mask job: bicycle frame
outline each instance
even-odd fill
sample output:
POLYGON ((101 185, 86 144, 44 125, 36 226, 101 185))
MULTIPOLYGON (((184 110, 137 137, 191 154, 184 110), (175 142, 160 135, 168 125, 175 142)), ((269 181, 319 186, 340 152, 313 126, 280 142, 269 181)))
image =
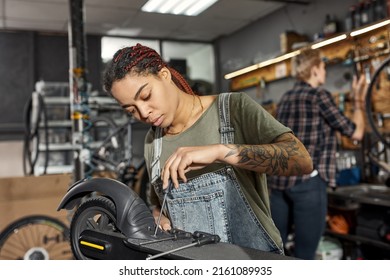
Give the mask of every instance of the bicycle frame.
POLYGON ((91 164, 92 172, 96 170, 97 167, 103 167, 103 171, 108 171, 115 174, 116 179, 130 186, 135 185, 136 177, 140 170, 144 167, 145 163, 143 158, 138 163, 134 159, 132 149, 132 126, 136 121, 131 117, 127 122, 116 128, 110 133, 96 149, 93 149, 90 160, 91 164), (106 155, 107 148, 122 149, 124 153, 123 158, 117 159, 111 159, 106 155), (117 143, 119 142, 117 138, 126 135, 126 146, 122 147, 117 143))

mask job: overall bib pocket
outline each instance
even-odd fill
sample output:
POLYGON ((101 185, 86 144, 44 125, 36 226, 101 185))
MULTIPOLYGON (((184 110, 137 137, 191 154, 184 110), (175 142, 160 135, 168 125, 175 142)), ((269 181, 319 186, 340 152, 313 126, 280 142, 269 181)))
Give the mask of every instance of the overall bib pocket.
POLYGON ((195 194, 192 196, 188 196, 180 197, 180 195, 174 196, 177 198, 168 198, 167 203, 171 219, 172 225, 183 230, 191 232, 197 231, 202 231, 214 234, 218 234, 222 242, 229 242, 227 227, 227 217, 223 191, 219 190, 208 194, 195 194))

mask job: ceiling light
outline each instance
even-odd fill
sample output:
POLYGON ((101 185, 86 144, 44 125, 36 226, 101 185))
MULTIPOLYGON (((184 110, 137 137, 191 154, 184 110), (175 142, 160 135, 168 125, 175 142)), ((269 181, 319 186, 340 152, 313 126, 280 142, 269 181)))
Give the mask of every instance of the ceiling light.
POLYGON ((226 79, 230 79, 244 74, 255 70, 259 68, 257 64, 255 64, 233 72, 225 75, 224 78, 226 79))
POLYGON ((299 54, 300 52, 300 50, 296 50, 296 51, 291 52, 277 57, 275 58, 270 59, 266 61, 258 63, 258 68, 260 68, 273 64, 286 60, 295 56, 299 54))
POLYGON ((198 15, 219 0, 150 0, 140 9, 145 12, 167 13, 179 15, 194 16, 198 15))
POLYGON ((353 37, 359 35, 373 30, 381 27, 390 23, 390 20, 385 20, 387 21, 380 22, 376 24, 366 27, 356 31, 351 32, 350 35, 351 36, 353 37))
POLYGON ((250 66, 244 68, 225 75, 224 78, 226 79, 230 79, 238 76, 267 66, 273 64, 286 60, 293 57, 297 55, 301 52, 300 50, 296 50, 286 54, 259 63, 254 65, 250 66))
POLYGON ((320 42, 312 45, 311 47, 312 49, 316 49, 333 43, 343 40, 347 38, 347 35, 345 34, 343 34, 336 37, 326 40, 320 42))

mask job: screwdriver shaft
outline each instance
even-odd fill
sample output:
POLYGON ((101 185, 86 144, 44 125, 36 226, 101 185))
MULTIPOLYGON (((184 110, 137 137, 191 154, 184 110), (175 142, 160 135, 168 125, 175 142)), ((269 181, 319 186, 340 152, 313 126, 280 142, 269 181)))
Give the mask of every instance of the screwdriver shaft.
POLYGON ((161 220, 163 211, 165 208, 166 200, 168 192, 171 190, 171 183, 170 181, 167 189, 164 195, 162 206, 160 210, 160 213, 158 218, 157 223, 154 234, 155 237, 157 234, 158 228, 160 225, 161 220))

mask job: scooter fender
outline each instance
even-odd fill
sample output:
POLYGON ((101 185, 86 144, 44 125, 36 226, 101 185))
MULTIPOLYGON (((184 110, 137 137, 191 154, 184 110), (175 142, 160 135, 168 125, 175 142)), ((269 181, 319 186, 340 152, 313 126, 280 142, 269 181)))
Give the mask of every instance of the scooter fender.
POLYGON ((132 236, 136 237, 143 237, 148 228, 155 228, 155 222, 150 210, 142 199, 138 195, 136 192, 126 185, 119 181, 107 178, 94 178, 92 179, 84 179, 73 184, 62 199, 57 209, 57 211, 64 209, 70 210, 80 204, 82 198, 91 193, 96 192, 103 196, 107 197, 112 200, 115 205, 116 209, 117 228, 128 237, 132 236))

